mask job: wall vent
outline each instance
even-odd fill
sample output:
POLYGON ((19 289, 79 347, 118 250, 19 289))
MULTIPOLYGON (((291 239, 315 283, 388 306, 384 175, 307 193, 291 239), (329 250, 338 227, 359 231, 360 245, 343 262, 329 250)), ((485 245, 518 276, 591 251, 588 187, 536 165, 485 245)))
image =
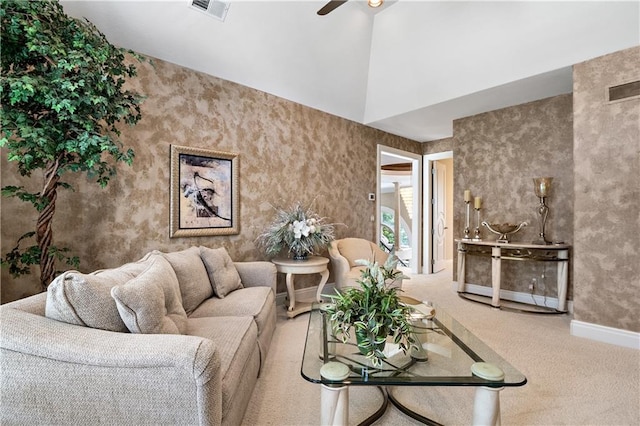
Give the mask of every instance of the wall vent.
POLYGON ((631 99, 632 98, 640 98, 640 81, 635 81, 627 83, 608 87, 607 91, 608 101, 610 102, 614 102, 631 99))
POLYGON ((229 7, 229 3, 217 0, 191 0, 191 7, 197 10, 215 18, 221 21, 225 20, 229 7))

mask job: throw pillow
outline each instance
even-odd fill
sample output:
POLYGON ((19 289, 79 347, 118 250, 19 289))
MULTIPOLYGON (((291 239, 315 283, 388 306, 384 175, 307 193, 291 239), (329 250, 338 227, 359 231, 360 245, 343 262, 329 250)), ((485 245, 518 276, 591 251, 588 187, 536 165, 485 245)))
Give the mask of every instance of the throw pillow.
POLYGON ((156 334, 182 334, 186 331, 187 321, 187 315, 181 303, 179 286, 175 272, 167 260, 160 255, 153 255, 151 265, 136 277, 124 284, 111 288, 111 295, 115 301, 121 317, 129 331, 133 333, 156 334))
POLYGON ((223 298, 232 291, 243 287, 238 273, 228 253, 224 247, 213 249, 201 246, 200 253, 209 277, 210 282, 217 297, 223 298))
POLYGON ((213 290, 206 270, 200 255, 200 249, 194 246, 181 251, 165 253, 155 252, 159 253, 168 260, 174 270, 178 280, 184 309, 189 314, 195 310, 203 301, 209 298, 213 295, 213 290))
POLYGON ((126 332, 127 328, 120 316, 115 302, 110 295, 111 288, 117 285, 126 283, 148 267, 149 255, 139 261, 122 265, 118 268, 101 270, 88 274, 84 274, 77 271, 67 271, 58 276, 48 287, 45 309, 45 316, 55 320, 72 324, 111 331, 126 332))

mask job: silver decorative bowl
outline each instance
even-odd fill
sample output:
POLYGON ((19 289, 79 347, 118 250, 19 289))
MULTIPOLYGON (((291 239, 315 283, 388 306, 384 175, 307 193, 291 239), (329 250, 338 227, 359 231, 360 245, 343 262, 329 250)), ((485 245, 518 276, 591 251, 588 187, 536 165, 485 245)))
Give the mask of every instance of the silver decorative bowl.
POLYGON ((486 222, 482 222, 482 225, 488 228, 492 232, 499 235, 497 242, 501 242, 508 243, 509 241, 508 235, 516 234, 522 227, 529 225, 526 221, 519 224, 501 223, 503 224, 490 224, 486 222))

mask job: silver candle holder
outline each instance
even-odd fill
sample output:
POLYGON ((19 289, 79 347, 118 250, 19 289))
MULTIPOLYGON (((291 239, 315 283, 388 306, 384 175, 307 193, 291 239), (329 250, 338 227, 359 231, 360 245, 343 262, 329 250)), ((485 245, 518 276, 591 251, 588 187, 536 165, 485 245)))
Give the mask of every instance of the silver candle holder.
POLYGON ((474 208, 476 212, 476 226, 474 230, 474 236, 473 241, 481 241, 480 234, 480 211, 482 204, 482 198, 480 197, 475 197, 474 200, 474 208))
POLYGON ((465 200, 466 210, 466 216, 463 241, 464 240, 471 240, 470 235, 470 200, 465 200))
POLYGON ((546 245, 552 244, 552 242, 546 239, 545 228, 549 210, 549 208, 546 204, 546 199, 550 191, 553 178, 551 177, 544 177, 540 178, 533 178, 535 195, 539 198, 540 202, 539 206, 537 210, 539 217, 539 236, 538 240, 534 241, 535 244, 546 245))
POLYGON ((476 214, 476 226, 474 230, 474 237, 471 241, 483 241, 480 237, 480 209, 481 208, 477 207, 475 208, 476 214))

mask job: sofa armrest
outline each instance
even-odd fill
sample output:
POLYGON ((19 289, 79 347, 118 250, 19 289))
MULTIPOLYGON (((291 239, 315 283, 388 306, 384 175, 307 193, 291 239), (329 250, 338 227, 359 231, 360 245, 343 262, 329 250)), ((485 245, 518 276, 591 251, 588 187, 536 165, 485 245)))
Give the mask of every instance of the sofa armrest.
POLYGON ((148 335, 112 332, 68 324, 15 309, 3 307, 1 311, 2 331, 0 365, 2 369, 1 390, 3 397, 3 407, 0 422, 17 423, 27 420, 31 423, 91 423, 93 419, 108 419, 114 423, 187 423, 216 424, 221 422, 221 380, 219 376, 220 360, 214 344, 211 340, 194 336, 176 335, 148 335))
POLYGON ((264 261, 250 261, 246 262, 233 262, 240 276, 243 286, 246 287, 267 286, 273 289, 274 294, 276 294, 277 271, 275 266, 273 263, 264 261))

